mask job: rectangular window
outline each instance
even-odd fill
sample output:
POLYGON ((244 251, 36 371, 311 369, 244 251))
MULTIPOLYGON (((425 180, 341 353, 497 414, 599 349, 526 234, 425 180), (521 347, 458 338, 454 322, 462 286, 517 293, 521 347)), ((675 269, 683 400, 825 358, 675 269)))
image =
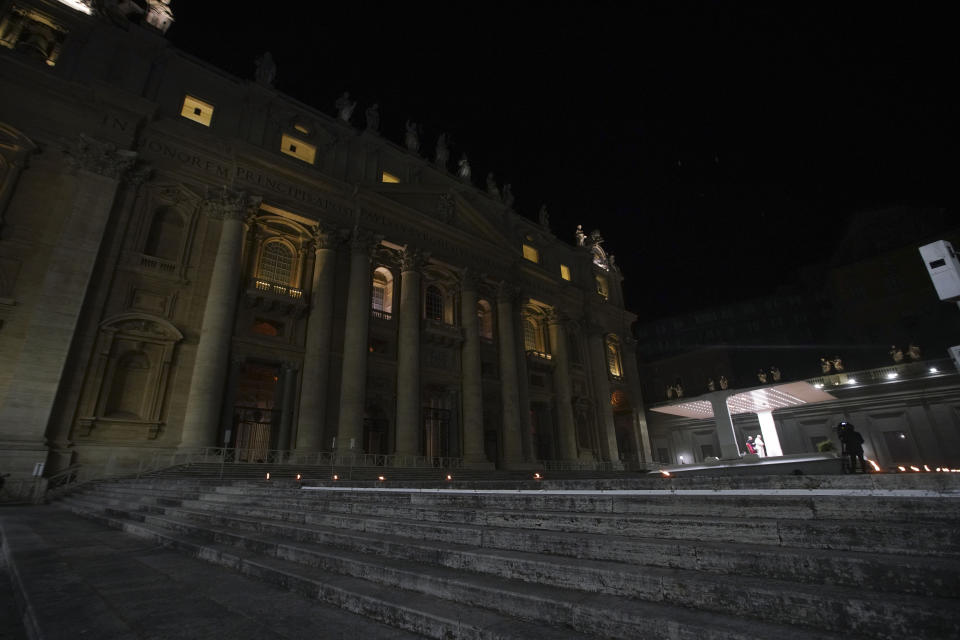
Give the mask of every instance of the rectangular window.
POLYGON ((540 259, 538 250, 534 247, 527 244, 522 244, 523 253, 523 257, 528 260, 535 263, 539 263, 540 259))
POLYGON ((310 144, 283 133, 281 143, 281 152, 285 154, 296 158, 309 164, 313 164, 316 156, 316 147, 310 144))
POLYGON ((389 183, 396 184, 400 183, 400 179, 395 175, 385 171, 381 175, 381 183, 389 183))
POLYGON ((561 264, 560 269, 562 279, 568 281, 572 280, 570 269, 567 265, 561 264))
POLYGON ((183 104, 180 114, 181 116, 208 127, 210 126, 214 109, 213 105, 211 105, 190 95, 186 95, 183 104))

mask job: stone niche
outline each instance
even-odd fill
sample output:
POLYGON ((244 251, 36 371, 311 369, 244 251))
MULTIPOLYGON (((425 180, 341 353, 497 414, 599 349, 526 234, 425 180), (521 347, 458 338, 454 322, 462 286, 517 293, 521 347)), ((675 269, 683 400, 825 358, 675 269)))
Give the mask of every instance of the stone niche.
POLYGON ((73 440, 132 442, 158 439, 164 423, 163 415, 171 363, 176 346, 183 338, 183 334, 165 319, 142 313, 127 313, 108 320, 101 325, 91 369, 84 386, 79 417, 75 425, 73 440))

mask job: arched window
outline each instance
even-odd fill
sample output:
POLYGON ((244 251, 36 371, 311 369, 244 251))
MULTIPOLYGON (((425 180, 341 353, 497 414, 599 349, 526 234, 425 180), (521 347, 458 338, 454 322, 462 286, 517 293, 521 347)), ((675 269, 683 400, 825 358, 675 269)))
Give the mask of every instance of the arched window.
POLYGON ((174 261, 178 260, 180 256, 184 224, 182 216, 176 211, 168 207, 161 207, 154 213, 144 250, 145 254, 165 260, 174 261))
POLYGON ((491 306, 486 300, 479 300, 477 305, 478 329, 480 337, 489 340, 493 340, 493 322, 491 306))
POLYGON ((425 295, 425 316, 427 320, 442 321, 444 318, 444 298, 443 293, 440 288, 434 285, 429 285, 426 290, 425 295))
POLYGON ((619 340, 615 335, 609 335, 606 340, 606 354, 609 374, 615 378, 622 378, 622 366, 621 361, 619 340))
POLYGON ((274 283, 286 285, 290 284, 293 267, 293 252, 282 242, 273 241, 265 245, 262 252, 258 272, 258 278, 274 283))
POLYGON ((374 312, 374 315, 387 319, 391 318, 392 310, 393 280, 393 276, 389 269, 382 267, 378 267, 373 273, 371 300, 371 308, 374 312))

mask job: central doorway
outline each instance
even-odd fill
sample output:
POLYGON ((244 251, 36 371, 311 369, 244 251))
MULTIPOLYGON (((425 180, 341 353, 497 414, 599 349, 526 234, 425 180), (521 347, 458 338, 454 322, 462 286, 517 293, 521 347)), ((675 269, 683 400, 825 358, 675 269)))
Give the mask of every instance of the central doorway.
POLYGON ((246 462, 265 462, 269 460, 274 437, 279 432, 280 410, 276 408, 279 376, 279 365, 246 362, 242 364, 238 380, 234 414, 235 427, 232 440, 229 444, 236 449, 236 460, 246 462))

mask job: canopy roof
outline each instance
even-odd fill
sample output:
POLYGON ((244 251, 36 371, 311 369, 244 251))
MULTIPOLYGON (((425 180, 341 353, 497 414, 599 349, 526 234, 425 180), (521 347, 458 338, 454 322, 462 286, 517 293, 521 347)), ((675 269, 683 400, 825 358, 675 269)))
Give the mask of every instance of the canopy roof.
MULTIPOLYGON (((835 396, 802 381, 758 388, 729 395, 726 400, 730 414, 757 413, 806 404, 834 400, 835 396)), ((705 419, 714 417, 711 401, 706 399, 697 399, 685 402, 679 402, 650 409, 654 411, 690 418, 705 419)))

